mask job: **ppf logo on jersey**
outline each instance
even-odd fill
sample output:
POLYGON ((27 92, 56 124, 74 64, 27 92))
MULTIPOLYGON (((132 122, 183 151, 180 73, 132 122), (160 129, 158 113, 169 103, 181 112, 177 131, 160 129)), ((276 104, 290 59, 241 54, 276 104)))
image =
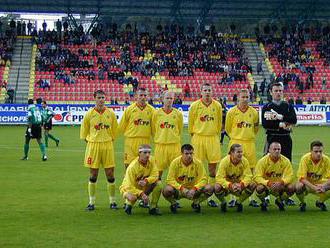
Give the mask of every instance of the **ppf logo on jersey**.
POLYGON ((214 121, 214 117, 212 116, 207 115, 200 117, 200 121, 205 122, 210 121, 214 121))
POLYGON ((146 120, 139 119, 135 120, 134 121, 134 125, 138 126, 143 125, 141 126, 146 126, 150 125, 150 121, 146 120))
POLYGON ((237 123, 237 128, 251 128, 252 126, 253 125, 244 121, 237 123))
POLYGON ((175 127, 176 126, 167 122, 162 123, 160 124, 160 128, 164 129, 165 128, 170 129, 174 129, 175 127))

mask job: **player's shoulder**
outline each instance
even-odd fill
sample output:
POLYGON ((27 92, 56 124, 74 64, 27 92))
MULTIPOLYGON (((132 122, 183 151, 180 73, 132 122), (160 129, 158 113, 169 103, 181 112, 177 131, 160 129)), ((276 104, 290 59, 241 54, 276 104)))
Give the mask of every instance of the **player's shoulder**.
POLYGON ((203 166, 203 165, 202 161, 195 157, 193 159, 193 163, 197 166, 203 166))
POLYGON ((311 154, 312 153, 308 152, 304 154, 303 154, 301 158, 301 160, 309 160, 311 158, 311 154))
POLYGON ((224 158, 223 156, 223 158, 220 162, 221 165, 228 165, 230 162, 230 155, 227 154, 224 158))
POLYGON ((199 100, 195 100, 195 101, 191 103, 190 108, 190 109, 198 106, 201 104, 201 99, 197 99, 199 100))
POLYGON ((220 108, 222 108, 221 104, 220 103, 220 102, 215 99, 212 99, 212 104, 220 108))
POLYGON ((328 155, 324 154, 323 153, 323 158, 326 162, 329 166, 330 164, 330 159, 328 155))
POLYGON ((291 164, 291 162, 288 158, 281 154, 280 157, 281 155, 281 161, 283 161, 283 163, 288 164, 292 165, 291 164))
POLYGON ((254 114, 259 112, 252 106, 248 106, 250 107, 248 108, 250 112, 254 113, 254 114))
POLYGON ((265 154, 264 156, 259 159, 257 163, 266 163, 266 161, 270 159, 269 156, 269 154, 265 154))
POLYGON ((248 165, 249 163, 249 162, 247 158, 243 156, 242 159, 242 164, 244 165, 248 165))
POLYGON ((238 109, 237 105, 236 105, 232 107, 227 111, 227 115, 230 114, 234 113, 238 111, 238 109))
POLYGON ((178 166, 176 165, 180 164, 182 156, 181 154, 180 156, 179 156, 172 160, 172 162, 170 164, 173 166, 178 166))
POLYGON ((173 108, 173 113, 177 115, 182 115, 182 113, 179 109, 175 108, 173 108))

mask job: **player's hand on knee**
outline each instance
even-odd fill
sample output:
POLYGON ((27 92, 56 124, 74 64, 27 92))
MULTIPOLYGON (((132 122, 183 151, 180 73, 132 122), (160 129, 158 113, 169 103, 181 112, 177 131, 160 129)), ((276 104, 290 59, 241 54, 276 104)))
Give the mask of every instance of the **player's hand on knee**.
POLYGON ((147 183, 146 180, 140 180, 138 183, 139 186, 142 187, 146 186, 147 183))
POLYGON ((237 193, 241 191, 241 184, 239 183, 232 183, 234 184, 230 184, 232 185, 230 186, 232 191, 235 193, 237 193))
POLYGON ((186 197, 189 199, 193 199, 196 192, 196 190, 192 189, 191 189, 186 193, 186 197))
POLYGON ((325 188, 324 185, 320 184, 315 185, 316 187, 316 192, 319 193, 324 193, 325 192, 325 188))
POLYGON ((149 199, 147 195, 143 192, 142 191, 141 197, 145 205, 146 203, 146 206, 149 202, 149 199))

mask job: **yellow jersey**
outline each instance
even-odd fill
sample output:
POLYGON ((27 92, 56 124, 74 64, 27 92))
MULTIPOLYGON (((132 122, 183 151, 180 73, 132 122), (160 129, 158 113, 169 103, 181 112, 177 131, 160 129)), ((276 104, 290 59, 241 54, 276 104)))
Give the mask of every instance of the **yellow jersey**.
POLYGON ((225 129, 230 138, 235 140, 254 141, 256 137, 258 131, 259 121, 259 115, 255 108, 248 106, 247 111, 243 112, 236 106, 228 110, 226 117, 225 125, 225 129))
POLYGON ((167 113, 161 108, 154 111, 152 119, 152 133, 154 137, 154 142, 157 144, 166 144, 181 143, 181 136, 183 129, 183 117, 182 113, 174 107, 170 113, 167 113))
POLYGON ((139 159, 137 156, 130 164, 127 169, 122 183, 120 187, 120 190, 124 190, 125 192, 129 192, 136 195, 140 195, 143 191, 143 187, 138 186, 138 182, 141 180, 146 180, 148 184, 150 184, 155 183, 158 179, 159 173, 153 157, 151 157, 146 165, 142 165, 139 161, 139 159))
POLYGON ((330 179, 330 160, 328 156, 324 155, 323 155, 321 160, 317 163, 314 163, 311 157, 311 153, 309 152, 302 157, 300 161, 299 167, 297 173, 298 180, 305 179, 312 183, 313 184, 318 184, 330 179))
POLYGON ((203 103, 201 99, 192 103, 189 110, 189 114, 188 131, 191 135, 196 134, 204 136, 210 136, 219 135, 221 131, 222 123, 222 108, 221 104, 217 101, 213 99, 211 103, 208 106, 203 103))
POLYGON ((283 184, 288 184, 292 182, 293 180, 293 168, 291 163, 289 159, 282 155, 280 155, 280 158, 275 162, 271 159, 269 154, 267 154, 258 161, 255 170, 255 182, 259 184, 262 184, 266 186, 270 182, 282 181, 285 183, 283 184))
POLYGON ((248 160, 244 157, 242 159, 237 165, 233 164, 231 160, 230 155, 228 155, 222 159, 218 168, 216 176, 216 182, 226 188, 228 188, 229 185, 233 183, 242 183, 246 186, 252 182, 252 178, 253 178, 251 170, 249 164, 248 160))
POLYGON ((125 137, 138 138, 138 137, 145 138, 150 138, 151 136, 151 123, 152 115, 154 111, 154 109, 151 105, 147 104, 144 108, 138 107, 137 103, 133 103, 126 109, 125 110, 119 124, 118 131, 118 133, 123 133, 125 137))
POLYGON ((194 158, 192 163, 187 166, 183 164, 182 160, 182 156, 179 156, 171 162, 168 173, 166 183, 178 190, 180 190, 184 188, 191 189, 195 188, 197 190, 203 187, 207 184, 207 175, 204 167, 202 163, 198 160, 194 158))
POLYGON ((85 115, 83 121, 81 125, 80 134, 80 138, 89 142, 103 142, 114 141, 116 132, 118 125, 116 115, 112 109, 106 107, 102 112, 99 112, 94 108, 89 109, 85 115))

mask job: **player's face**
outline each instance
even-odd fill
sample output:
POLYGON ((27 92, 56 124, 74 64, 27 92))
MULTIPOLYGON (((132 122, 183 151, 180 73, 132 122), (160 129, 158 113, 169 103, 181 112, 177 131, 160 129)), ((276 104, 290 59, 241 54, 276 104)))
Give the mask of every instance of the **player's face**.
POLYGON ((311 153, 312 157, 312 158, 314 161, 318 161, 321 160, 323 152, 323 147, 321 146, 314 146, 312 149, 311 153))
POLYGON ((273 86, 271 91, 271 95, 273 99, 273 100, 278 101, 280 101, 283 97, 283 87, 281 86, 273 86))
POLYGON ((243 156, 243 151, 242 147, 236 147, 234 152, 231 153, 232 157, 233 160, 236 161, 241 161, 243 156))
POLYGON ((47 105, 44 103, 42 103, 42 108, 46 108, 47 105))
POLYGON ((212 96, 213 90, 212 92, 212 87, 210 86, 202 86, 201 92, 202 98, 202 99, 206 100, 210 100, 210 99, 212 96))
POLYGON ((275 158, 279 158, 281 153, 281 145, 278 143, 273 143, 270 145, 269 152, 271 157, 275 158))
POLYGON ((192 163, 193 159, 193 150, 184 150, 182 154, 182 159, 184 163, 185 164, 187 165, 192 163))
POLYGON ((248 105, 249 101, 249 94, 246 92, 241 92, 239 95, 238 99, 239 103, 244 105, 248 105))
POLYGON ((142 151, 144 152, 139 152, 139 159, 142 163, 146 164, 148 161, 150 157, 151 153, 151 151, 142 151))
POLYGON ((96 106, 100 108, 101 106, 101 108, 104 107, 105 101, 105 95, 103 94, 98 94, 95 96, 96 106))
POLYGON ((147 100, 147 93, 144 91, 139 90, 137 93, 136 97, 136 101, 137 99, 138 104, 143 105, 145 105, 147 100))
POLYGON ((168 107, 172 107, 174 100, 174 93, 170 92, 166 92, 163 98, 163 100, 164 106, 168 107))

